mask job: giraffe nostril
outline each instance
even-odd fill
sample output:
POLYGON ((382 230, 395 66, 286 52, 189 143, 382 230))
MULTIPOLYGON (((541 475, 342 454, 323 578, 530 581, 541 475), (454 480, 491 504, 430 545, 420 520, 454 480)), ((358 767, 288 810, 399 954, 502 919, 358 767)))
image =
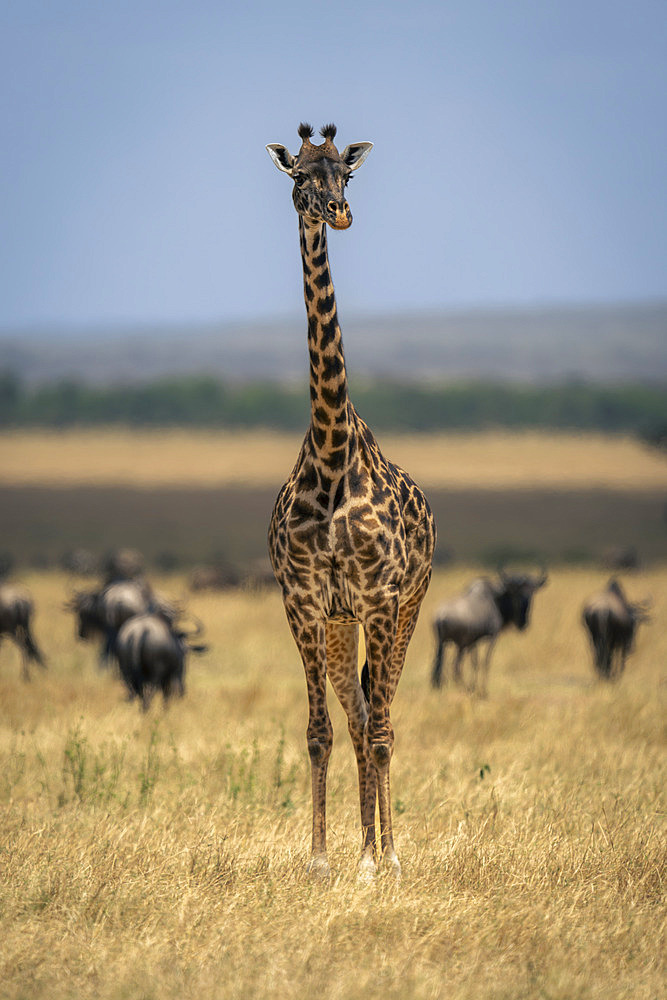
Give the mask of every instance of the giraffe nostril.
POLYGON ((346 200, 341 203, 332 200, 328 202, 327 207, 330 212, 335 213, 341 212, 343 214, 349 213, 349 206, 346 200))

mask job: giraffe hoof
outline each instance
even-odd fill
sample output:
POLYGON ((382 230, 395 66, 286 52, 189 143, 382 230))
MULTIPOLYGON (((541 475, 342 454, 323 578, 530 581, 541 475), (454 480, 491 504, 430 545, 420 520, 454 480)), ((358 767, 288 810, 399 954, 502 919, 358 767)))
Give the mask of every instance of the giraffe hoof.
POLYGON ((306 872, 312 879, 322 881, 329 881, 331 876, 331 870, 326 855, 314 855, 309 861, 306 867, 306 872))
POLYGON ((384 865, 388 874, 394 878, 397 883, 401 878, 401 866, 397 856, 394 852, 390 854, 386 854, 384 860, 384 865))
POLYGON ((357 878, 359 882, 367 885, 373 883, 377 874, 377 865, 375 860, 370 854, 364 854, 360 859, 357 872, 357 878))

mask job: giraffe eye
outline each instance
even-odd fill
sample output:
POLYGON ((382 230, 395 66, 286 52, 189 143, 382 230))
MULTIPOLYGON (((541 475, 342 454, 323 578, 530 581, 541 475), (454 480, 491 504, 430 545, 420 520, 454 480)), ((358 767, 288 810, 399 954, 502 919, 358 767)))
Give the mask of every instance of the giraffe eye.
POLYGON ((293 175, 293 179, 296 185, 299 185, 303 183, 305 179, 305 175, 303 172, 299 172, 293 175))

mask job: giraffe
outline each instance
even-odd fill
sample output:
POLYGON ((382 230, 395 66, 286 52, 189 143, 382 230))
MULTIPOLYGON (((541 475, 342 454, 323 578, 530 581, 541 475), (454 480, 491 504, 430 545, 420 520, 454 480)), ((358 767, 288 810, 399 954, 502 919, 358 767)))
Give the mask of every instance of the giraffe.
POLYGON ((277 497, 269 528, 269 550, 275 576, 281 588, 286 616, 305 668, 309 710, 307 740, 312 782, 312 844, 308 870, 314 876, 330 877, 326 843, 326 775, 334 736, 325 698, 327 676, 345 712, 357 762, 362 834, 359 876, 372 879, 378 869, 375 821, 379 805, 381 857, 389 870, 400 876, 400 864, 394 847, 390 798, 390 763, 395 739, 389 713, 423 597, 429 585, 435 537, 435 522, 424 494, 405 472, 384 458, 370 429, 356 412, 349 395, 343 346, 328 258, 326 226, 343 231, 351 226, 352 217, 344 190, 352 174, 367 158, 373 143, 354 143, 339 153, 333 142, 337 130, 333 124, 322 127, 323 144, 313 144, 314 129, 303 122, 297 130, 303 144, 295 157, 280 143, 266 146, 276 166, 293 180, 293 201, 298 214, 310 361, 310 424, 293 471, 277 497), (360 625, 365 638, 366 660, 360 682, 357 657, 360 625))

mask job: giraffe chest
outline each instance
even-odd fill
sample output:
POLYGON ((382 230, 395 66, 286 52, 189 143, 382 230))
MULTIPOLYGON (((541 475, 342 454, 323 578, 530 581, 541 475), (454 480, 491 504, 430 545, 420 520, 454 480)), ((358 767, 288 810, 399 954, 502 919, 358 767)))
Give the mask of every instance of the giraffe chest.
POLYGON ((270 549, 276 576, 285 593, 290 592, 296 599, 316 604, 318 613, 330 621, 346 622, 358 620, 368 599, 400 590, 407 566, 405 526, 401 515, 399 499, 389 487, 373 484, 372 479, 353 470, 323 490, 321 480, 307 474, 294 477, 286 486, 277 501, 270 530, 270 549), (309 482, 310 489, 297 488, 303 486, 309 482))

